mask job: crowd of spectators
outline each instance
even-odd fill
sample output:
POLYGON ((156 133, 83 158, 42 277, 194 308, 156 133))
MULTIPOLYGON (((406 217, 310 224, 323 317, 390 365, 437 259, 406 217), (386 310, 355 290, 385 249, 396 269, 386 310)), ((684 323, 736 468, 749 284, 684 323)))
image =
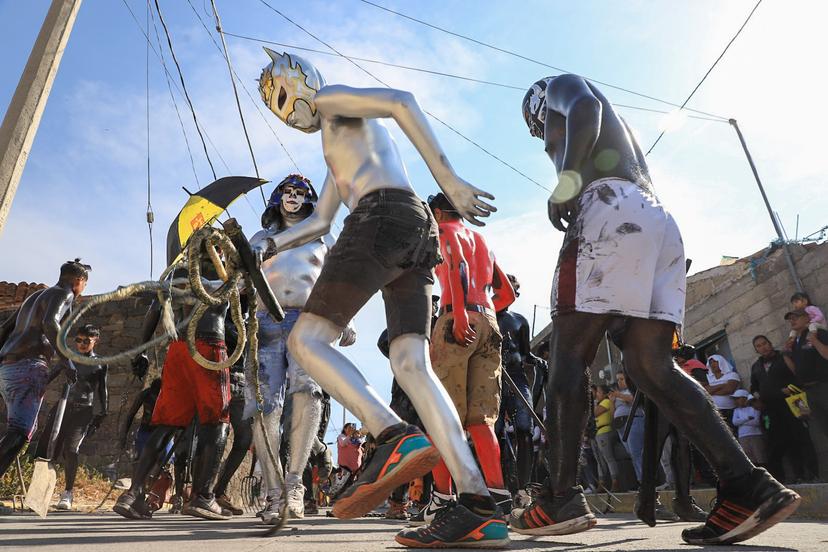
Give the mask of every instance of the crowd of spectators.
MULTIPOLYGON (((749 381, 743 381, 733 364, 725 355, 716 353, 700 358, 694 347, 684 344, 673 353, 677 366, 706 389, 722 418, 730 428, 753 463, 767 468, 780 481, 790 482, 828 481, 828 328, 822 311, 811 304, 807 294, 795 293, 791 300, 791 309, 784 316, 792 331, 782 348, 776 348, 766 335, 758 335, 752 341, 758 357, 751 367, 749 381)), ((585 452, 595 456, 596 477, 584 476, 586 485, 593 479, 610 490, 626 490, 621 483, 624 461, 631 463, 637 481, 641 480, 644 422, 642 408, 632 411, 634 394, 630 392, 624 372, 618 371, 614 385, 593 385, 594 436, 585 452), (629 428, 626 440, 623 434, 628 424, 629 428)), ((715 478, 703 457, 694 450, 693 457, 696 481, 715 485, 715 478)), ((670 487, 672 479, 667 458, 672 444, 668 441, 662 461, 662 488, 670 487)), ((584 466, 589 467, 593 463, 585 461, 584 466)))

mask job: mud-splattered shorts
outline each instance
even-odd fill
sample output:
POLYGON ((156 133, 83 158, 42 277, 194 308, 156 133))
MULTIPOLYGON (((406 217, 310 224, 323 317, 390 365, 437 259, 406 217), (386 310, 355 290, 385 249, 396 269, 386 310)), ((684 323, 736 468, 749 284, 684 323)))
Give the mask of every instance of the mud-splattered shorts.
POLYGON ((320 275, 303 310, 325 318, 343 328, 376 292, 381 290, 385 305, 389 343, 402 334, 411 333, 428 336, 430 332, 431 310, 431 289, 433 285, 433 268, 440 258, 437 226, 427 205, 411 191, 400 189, 382 189, 365 195, 344 222, 343 230, 326 258, 320 275))
POLYGON ((18 361, 3 363, 0 367, 0 393, 7 409, 7 427, 25 434, 29 440, 37 426, 37 418, 47 386, 49 373, 48 365, 42 359, 23 359, 18 361))
POLYGON ((656 197, 634 183, 614 177, 594 181, 587 185, 580 197, 578 215, 566 232, 553 283, 551 302, 553 316, 570 312, 610 314, 639 318, 663 320, 679 324, 683 323, 685 296, 685 260, 682 238, 675 222, 656 197))
POLYGON ((463 427, 480 424, 494 425, 498 417, 500 404, 501 348, 502 338, 494 316, 473 312, 468 312, 470 324, 475 331, 476 335, 474 342, 466 348, 458 344, 453 335, 453 313, 444 313, 437 321, 433 331, 430 354, 433 370, 444 386, 456 408, 463 427))

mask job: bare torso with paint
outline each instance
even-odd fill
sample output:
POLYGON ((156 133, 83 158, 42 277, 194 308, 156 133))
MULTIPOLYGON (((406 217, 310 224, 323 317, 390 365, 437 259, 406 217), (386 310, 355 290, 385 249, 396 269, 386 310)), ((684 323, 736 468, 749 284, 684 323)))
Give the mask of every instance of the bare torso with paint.
MULTIPOLYGON (((333 243, 333 239, 330 234, 294 248, 284 250, 262 262, 262 267, 269 284, 276 298, 284 308, 303 308, 310 294, 312 289, 322 270, 324 259, 333 243)), ((280 232, 269 229, 259 231, 250 240, 252 247, 279 233, 280 232)), ((264 305, 259 301, 258 310, 264 310, 264 305)))
POLYGON ((321 130, 323 153, 341 200, 350 210, 354 209, 361 198, 372 192, 382 189, 397 189, 412 190, 408 177, 396 144, 387 128, 379 119, 369 119, 336 117, 331 119, 322 118, 321 130))
MULTIPOLYGON (((638 145, 629 127, 602 93, 587 81, 590 90, 601 103, 602 111, 600 133, 592 151, 579 170, 584 186, 596 180, 613 177, 636 183, 653 195, 654 191, 645 157, 638 145)), ((547 138, 547 148, 559 173, 562 169, 566 145, 566 131, 567 121, 565 117, 556 111, 550 110, 546 115, 553 118, 547 122, 547 132, 552 131, 547 138), (553 147, 549 148, 550 141, 553 147)))

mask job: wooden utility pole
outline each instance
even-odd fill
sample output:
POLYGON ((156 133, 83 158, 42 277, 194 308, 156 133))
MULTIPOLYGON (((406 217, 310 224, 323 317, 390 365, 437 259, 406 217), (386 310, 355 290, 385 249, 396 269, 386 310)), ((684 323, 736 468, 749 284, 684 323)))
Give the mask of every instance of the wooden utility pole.
POLYGON ((30 55, 11 102, 0 127, 0 235, 3 230, 21 177, 65 48, 82 0, 53 0, 30 55))

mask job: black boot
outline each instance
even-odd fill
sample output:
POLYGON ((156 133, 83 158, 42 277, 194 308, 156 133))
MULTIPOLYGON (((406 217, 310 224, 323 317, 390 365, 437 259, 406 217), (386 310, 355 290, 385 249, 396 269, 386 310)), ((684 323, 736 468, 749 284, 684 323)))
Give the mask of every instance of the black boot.
POLYGON ((113 507, 113 511, 128 519, 150 519, 152 514, 144 500, 144 486, 146 480, 154 469, 165 459, 161 456, 165 453, 166 445, 172 437, 177 428, 170 426, 157 426, 151 434, 133 470, 130 489, 123 493, 113 507))
POLYGON ((206 519, 217 520, 231 519, 232 513, 222 508, 217 504, 213 491, 219 475, 221 463, 229 432, 229 423, 201 425, 198 436, 198 451, 193 461, 193 471, 194 475, 193 488, 193 497, 184 509, 183 513, 206 519))

